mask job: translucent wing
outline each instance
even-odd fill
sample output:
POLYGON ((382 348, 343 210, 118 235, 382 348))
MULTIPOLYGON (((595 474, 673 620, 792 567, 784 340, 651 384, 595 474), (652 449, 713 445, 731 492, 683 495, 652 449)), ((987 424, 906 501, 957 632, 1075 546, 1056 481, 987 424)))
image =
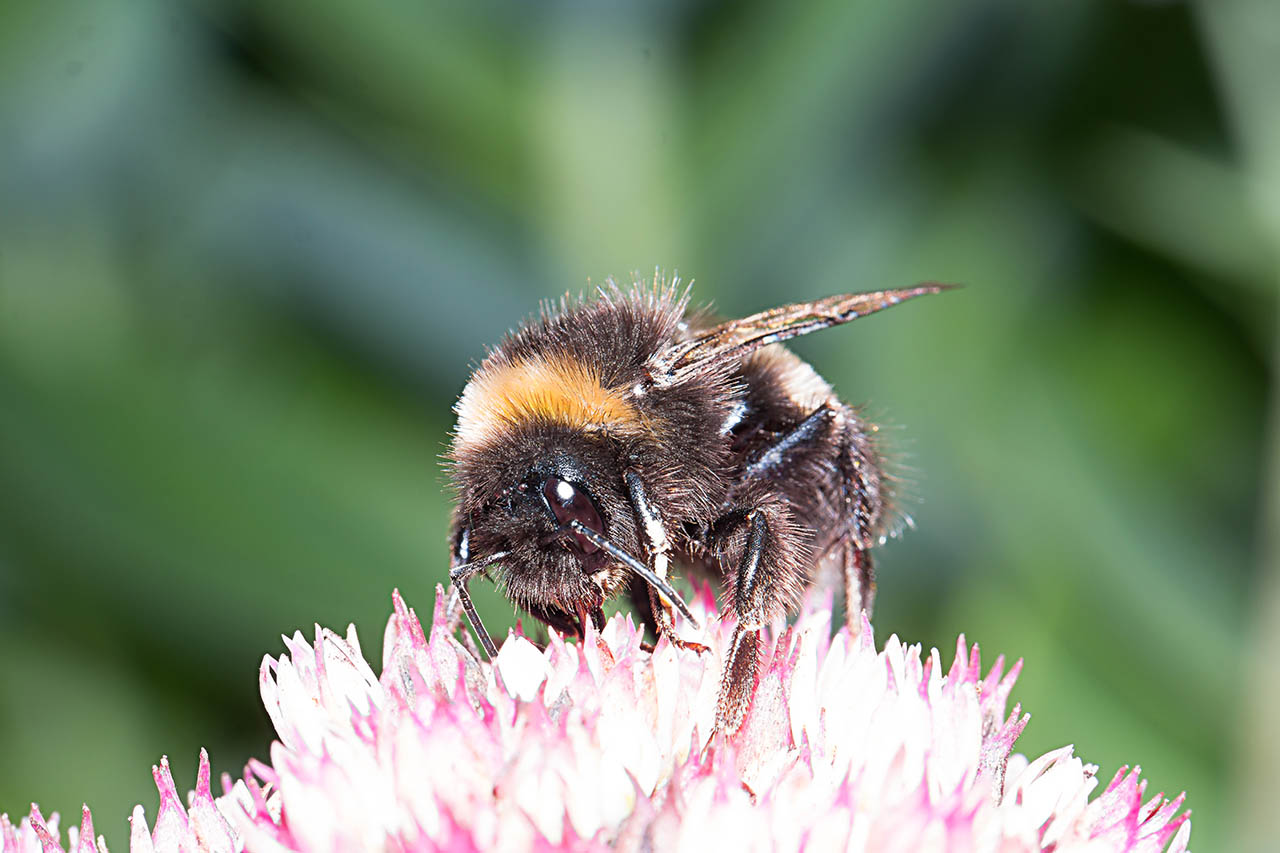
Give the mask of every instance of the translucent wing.
POLYGON ((655 379, 661 384, 677 382, 681 377, 707 369, 727 361, 736 361, 758 348, 851 321, 921 295, 939 292, 955 286, 929 282, 907 288, 833 296, 811 302, 782 306, 696 332, 692 338, 669 349, 657 365, 655 379))

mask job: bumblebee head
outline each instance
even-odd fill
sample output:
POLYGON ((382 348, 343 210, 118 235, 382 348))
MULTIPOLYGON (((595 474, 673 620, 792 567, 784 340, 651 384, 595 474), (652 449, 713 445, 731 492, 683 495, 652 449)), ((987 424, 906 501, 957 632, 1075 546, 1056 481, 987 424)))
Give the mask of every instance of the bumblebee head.
POLYGON ((455 455, 451 473, 459 499, 455 521, 455 563, 477 562, 499 553, 506 555, 494 564, 499 581, 517 605, 536 614, 551 608, 570 614, 596 609, 626 584, 625 570, 609 552, 572 527, 574 522, 632 553, 638 552, 636 523, 622 485, 621 466, 615 441, 561 424, 537 423, 511 427, 502 438, 455 455))

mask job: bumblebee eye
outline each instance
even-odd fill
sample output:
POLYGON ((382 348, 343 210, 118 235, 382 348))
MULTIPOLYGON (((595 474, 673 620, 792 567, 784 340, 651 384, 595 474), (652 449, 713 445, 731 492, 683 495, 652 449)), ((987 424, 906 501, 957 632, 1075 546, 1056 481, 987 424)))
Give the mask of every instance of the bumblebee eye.
MULTIPOLYGON (((544 497, 560 525, 567 525, 573 520, 578 520, 585 526, 604 535, 602 519, 587 494, 567 481, 552 477, 543 482, 542 490, 544 497)), ((576 533, 574 537, 583 553, 590 554, 600 550, 597 546, 576 533)))

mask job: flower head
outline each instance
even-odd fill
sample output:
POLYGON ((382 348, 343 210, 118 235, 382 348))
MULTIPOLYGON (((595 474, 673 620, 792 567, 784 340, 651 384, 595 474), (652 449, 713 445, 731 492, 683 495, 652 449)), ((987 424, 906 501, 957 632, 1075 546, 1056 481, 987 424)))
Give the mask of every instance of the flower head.
MULTIPOLYGON (((202 753, 197 787, 185 809, 164 763, 155 772, 162 802, 152 832, 139 809, 134 810, 132 850, 560 849, 925 850, 1185 851, 1191 825, 1179 798, 1147 797, 1138 770, 1123 769, 1091 803, 1097 772, 1065 747, 1031 761, 1010 752, 1029 717, 1005 707, 1021 663, 1006 671, 1001 658, 984 675, 977 650, 960 637, 952 664, 891 637, 878 652, 868 623, 831 634, 829 600, 811 596, 794 626, 774 626, 747 719, 731 738, 712 731, 722 655, 733 625, 715 620, 715 599, 705 590, 694 604, 709 652, 702 654, 661 641, 651 654, 642 647, 643 633, 621 615, 577 645, 553 636, 545 650, 513 632, 492 664, 478 660, 451 633, 440 593, 429 635, 397 593, 387 629, 380 677, 365 662, 354 627, 344 637, 317 626, 315 639, 285 638, 287 654, 262 662, 262 698, 278 735, 267 764, 252 761, 239 781, 223 776, 223 797, 212 798, 207 757, 202 753)), ((4 821, 2 851, 57 848, 57 825, 34 812, 16 829, 4 821)), ((71 848, 93 837, 87 809, 71 848)))

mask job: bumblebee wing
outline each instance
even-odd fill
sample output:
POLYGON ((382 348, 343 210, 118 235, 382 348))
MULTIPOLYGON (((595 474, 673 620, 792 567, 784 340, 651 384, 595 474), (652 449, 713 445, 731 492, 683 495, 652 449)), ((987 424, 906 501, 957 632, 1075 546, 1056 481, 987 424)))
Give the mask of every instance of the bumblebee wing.
POLYGON ((782 306, 696 332, 691 339, 677 344, 667 351, 659 366, 659 381, 674 382, 685 376, 711 368, 726 361, 737 361, 758 348, 852 321, 921 295, 936 293, 955 286, 929 282, 907 288, 831 296, 817 301, 782 306))

